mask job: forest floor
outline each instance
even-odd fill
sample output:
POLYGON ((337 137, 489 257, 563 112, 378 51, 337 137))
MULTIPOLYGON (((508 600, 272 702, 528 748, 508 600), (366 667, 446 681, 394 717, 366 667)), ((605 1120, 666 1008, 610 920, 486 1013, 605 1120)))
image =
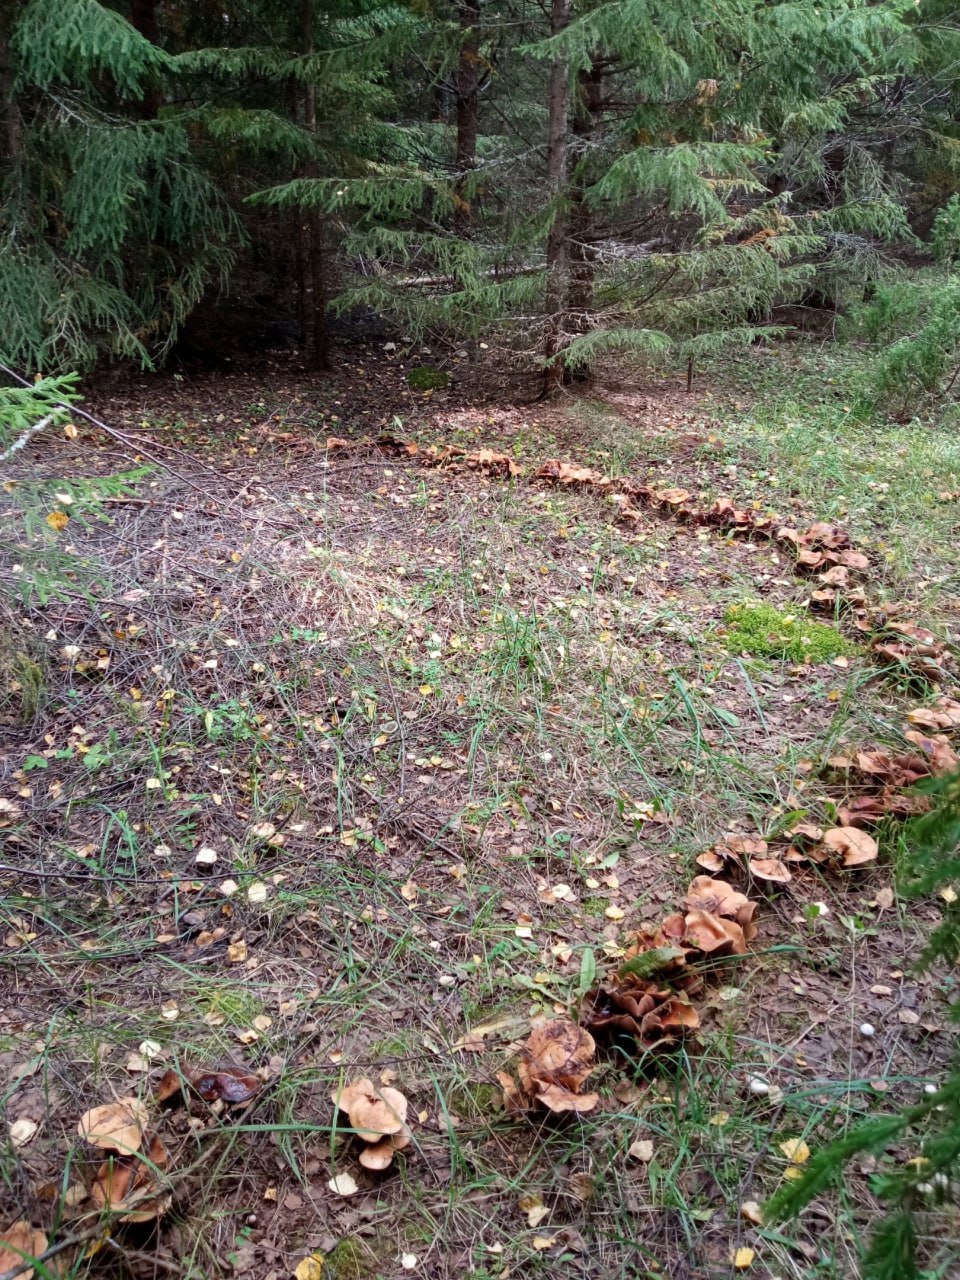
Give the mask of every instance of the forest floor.
MULTIPOLYGON (((868 783, 825 762, 858 751, 908 752, 905 713, 951 691, 957 620, 960 441, 933 428, 851 423, 842 360, 795 344, 748 355, 688 396, 678 383, 593 387, 548 405, 484 402, 482 369, 431 396, 410 392, 392 355, 357 352, 324 381, 279 366, 233 375, 135 378, 86 404, 127 441, 79 420, 76 440, 39 443, 25 466, 66 477, 149 466, 149 475, 86 521, 78 511, 60 538, 89 558, 91 591, 29 604, 3 659, 1 1049, 7 1125, 0 1226, 25 1218, 61 1248, 40 1274, 255 1278, 531 1277, 850 1280, 862 1241, 883 1212, 870 1175, 916 1157, 919 1134, 856 1163, 793 1222, 764 1224, 757 1206, 858 1118, 917 1099, 943 1076, 955 979, 912 969, 939 904, 899 898, 895 879, 906 852, 895 820, 874 826, 880 857, 859 868, 796 862, 786 884, 733 874, 758 906, 750 953, 715 965, 695 1003, 701 1025, 669 1053, 600 1049, 588 1087, 600 1100, 584 1113, 504 1110, 502 1088, 537 1020, 570 1017, 640 928, 678 909, 704 853, 723 839, 779 838, 800 820, 835 828, 868 783), (781 543, 677 518, 667 498, 621 520, 606 488, 536 477, 548 458, 758 512, 774 508, 790 525, 841 524, 871 565, 857 580, 872 606, 931 629, 946 676, 937 691, 870 649, 870 638, 839 615, 830 659, 819 662, 731 644, 731 609, 763 603, 805 626, 813 588, 781 543), (133 1095, 162 1141, 142 1170, 147 1222, 104 1224, 104 1171, 76 1135, 82 1113, 133 1095), (360 1168, 358 1138, 335 1127, 331 1093, 358 1076, 406 1095, 413 1142, 384 1173, 360 1168), (259 1078, 226 1080, 160 1107, 157 1082, 230 1068, 259 1078), (429 445, 458 447, 438 463, 429 445), (231 1087, 256 1095, 231 1107, 231 1087)), ((932 1204, 920 1220, 929 1275, 947 1276, 960 1239, 957 1210, 932 1204)))

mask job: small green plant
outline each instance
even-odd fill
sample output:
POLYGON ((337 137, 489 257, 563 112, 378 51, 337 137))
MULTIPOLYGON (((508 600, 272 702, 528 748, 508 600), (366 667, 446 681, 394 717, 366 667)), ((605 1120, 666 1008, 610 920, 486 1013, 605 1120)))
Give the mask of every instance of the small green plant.
POLYGON ((726 628, 723 634, 723 642, 730 651, 754 656, 799 662, 820 663, 855 652, 855 647, 843 637, 834 626, 810 619, 805 613, 794 614, 782 612, 773 606, 764 604, 740 604, 731 606, 725 613, 726 628))
POLYGON ((406 376, 406 380, 411 389, 419 391, 430 391, 440 389, 446 389, 450 384, 450 377, 444 370, 425 366, 419 366, 410 370, 406 376))

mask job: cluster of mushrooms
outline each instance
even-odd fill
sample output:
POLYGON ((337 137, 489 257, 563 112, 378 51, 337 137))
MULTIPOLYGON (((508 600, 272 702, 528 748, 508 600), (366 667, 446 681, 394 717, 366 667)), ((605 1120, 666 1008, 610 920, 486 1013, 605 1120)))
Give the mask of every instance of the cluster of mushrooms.
POLYGON ((361 1078, 334 1090, 330 1098, 339 1111, 348 1116, 353 1133, 365 1144, 359 1155, 359 1163, 368 1170, 381 1171, 389 1167, 396 1152, 408 1148, 413 1138, 406 1124, 408 1101, 400 1091, 388 1086, 375 1086, 369 1078, 361 1078))

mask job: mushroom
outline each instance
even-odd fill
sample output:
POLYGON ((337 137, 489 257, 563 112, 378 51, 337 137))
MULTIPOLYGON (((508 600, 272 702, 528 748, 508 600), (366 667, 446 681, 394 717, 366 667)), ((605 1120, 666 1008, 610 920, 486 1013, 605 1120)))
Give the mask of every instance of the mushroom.
POLYGON ((404 1128, 408 1106, 406 1097, 399 1091, 390 1087, 383 1087, 378 1090, 368 1078, 362 1078, 333 1093, 332 1102, 349 1116, 351 1127, 364 1142, 376 1144, 384 1137, 397 1134, 404 1128))
POLYGON ((383 1171, 393 1162, 394 1150, 389 1137, 377 1143, 368 1145, 360 1152, 359 1163, 365 1168, 376 1171, 383 1171))
POLYGON ((148 1113, 143 1103, 135 1097, 127 1097, 112 1103, 96 1107, 83 1114, 78 1125, 78 1135, 92 1146, 126 1155, 140 1149, 143 1138, 143 1131, 148 1121, 148 1113))

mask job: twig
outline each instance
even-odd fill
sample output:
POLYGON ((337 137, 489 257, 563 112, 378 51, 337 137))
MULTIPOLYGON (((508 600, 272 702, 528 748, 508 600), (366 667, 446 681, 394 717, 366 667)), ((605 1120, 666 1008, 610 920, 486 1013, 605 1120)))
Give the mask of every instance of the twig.
POLYGON ((31 426, 0 455, 0 462, 5 462, 17 452, 24 448, 31 438, 45 429, 57 416, 57 411, 55 410, 31 426))

